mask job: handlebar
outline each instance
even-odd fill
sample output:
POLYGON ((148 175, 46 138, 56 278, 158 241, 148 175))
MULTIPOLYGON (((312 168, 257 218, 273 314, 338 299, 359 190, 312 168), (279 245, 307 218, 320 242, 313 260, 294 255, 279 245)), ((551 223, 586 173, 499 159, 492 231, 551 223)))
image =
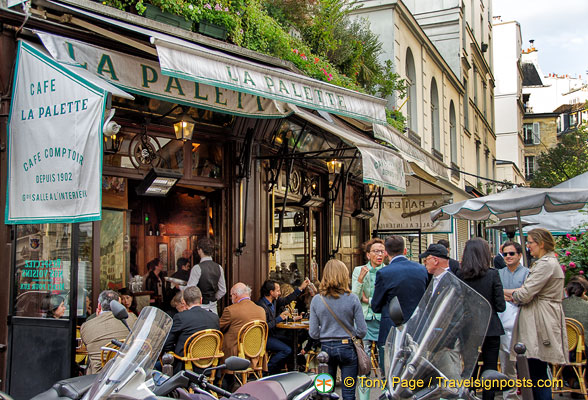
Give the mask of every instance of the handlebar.
POLYGON ((190 381, 194 386, 199 387, 206 390, 212 391, 222 396, 227 398, 231 397, 231 393, 208 382, 205 375, 196 373, 192 371, 187 370, 183 371, 185 375, 190 381))

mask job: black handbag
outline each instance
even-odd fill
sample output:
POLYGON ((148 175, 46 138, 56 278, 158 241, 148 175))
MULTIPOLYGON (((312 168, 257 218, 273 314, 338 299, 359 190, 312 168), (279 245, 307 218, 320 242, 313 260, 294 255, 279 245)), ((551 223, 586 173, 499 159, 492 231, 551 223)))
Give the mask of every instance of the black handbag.
POLYGON ((336 315, 332 310, 325 300, 323 296, 319 296, 327 308, 334 318, 338 323, 346 332, 351 338, 353 344, 355 348, 357 354, 358 364, 358 375, 360 376, 369 374, 371 370, 371 360, 363 347, 363 343, 361 339, 354 336, 351 333, 347 328, 336 315))

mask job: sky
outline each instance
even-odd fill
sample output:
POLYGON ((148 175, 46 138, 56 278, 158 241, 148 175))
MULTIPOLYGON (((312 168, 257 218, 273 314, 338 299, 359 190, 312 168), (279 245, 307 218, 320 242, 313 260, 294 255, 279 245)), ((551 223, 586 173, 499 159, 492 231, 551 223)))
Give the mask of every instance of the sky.
POLYGON ((588 0, 492 0, 492 14, 496 16, 500 15, 503 22, 515 20, 519 22, 521 30, 523 49, 529 48, 529 39, 535 39, 534 46, 539 51, 538 56, 539 65, 544 74, 554 73, 575 76, 581 75, 582 80, 586 81, 588 77, 588 30, 585 23, 588 18, 588 0))

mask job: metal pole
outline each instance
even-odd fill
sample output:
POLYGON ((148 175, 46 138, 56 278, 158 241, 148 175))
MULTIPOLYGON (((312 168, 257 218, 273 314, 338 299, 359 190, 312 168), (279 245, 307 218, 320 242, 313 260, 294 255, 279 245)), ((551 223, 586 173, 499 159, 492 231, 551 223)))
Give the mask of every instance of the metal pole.
MULTIPOLYGON (((516 213, 517 220, 520 238, 520 242, 523 249, 524 251, 526 246, 523 231, 522 223, 521 219, 520 210, 517 210, 516 213)), ((528 260, 526 254, 526 252, 524 252, 523 260, 525 265, 523 266, 528 267, 528 260)))

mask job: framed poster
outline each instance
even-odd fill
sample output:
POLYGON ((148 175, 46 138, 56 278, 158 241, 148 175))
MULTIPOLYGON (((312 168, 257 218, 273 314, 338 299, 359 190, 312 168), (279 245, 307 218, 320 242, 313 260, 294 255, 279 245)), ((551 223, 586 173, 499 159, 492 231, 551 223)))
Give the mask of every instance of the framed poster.
POLYGON ((176 237, 170 237, 170 246, 171 250, 170 265, 169 269, 175 271, 177 264, 177 260, 182 257, 185 250, 189 249, 189 236, 178 236, 176 237))
POLYGON ((107 209, 102 209, 102 222, 100 225, 100 260, 102 268, 100 268, 100 286, 101 290, 109 289, 116 290, 126 286, 128 273, 128 265, 129 259, 125 250, 124 242, 124 238, 128 231, 128 227, 127 212, 107 209))
POLYGON ((159 243, 158 246, 158 257, 163 264, 163 270, 166 271, 169 269, 168 264, 169 266, 168 247, 167 243, 159 243))

